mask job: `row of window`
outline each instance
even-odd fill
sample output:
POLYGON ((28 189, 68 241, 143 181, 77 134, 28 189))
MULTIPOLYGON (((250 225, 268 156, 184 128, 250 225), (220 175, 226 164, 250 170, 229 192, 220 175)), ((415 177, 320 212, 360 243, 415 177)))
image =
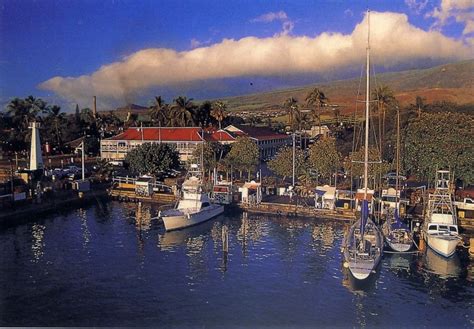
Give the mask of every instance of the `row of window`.
MULTIPOLYGON (((115 142, 117 143, 113 143, 106 141, 108 142, 102 142, 101 145, 101 149, 104 151, 116 151, 117 149, 122 150, 132 149, 142 144, 142 142, 134 142, 128 143, 123 141, 115 142)), ((172 142, 168 144, 172 144, 176 145, 177 150, 181 152, 181 151, 186 152, 193 152, 196 147, 197 147, 198 143, 180 142, 174 143, 172 142)), ((150 142, 153 143, 160 143, 158 142, 150 142)))
POLYGON ((258 141, 259 146, 260 145, 275 144, 279 144, 286 143, 290 140, 281 138, 282 139, 278 139, 266 140, 258 141))

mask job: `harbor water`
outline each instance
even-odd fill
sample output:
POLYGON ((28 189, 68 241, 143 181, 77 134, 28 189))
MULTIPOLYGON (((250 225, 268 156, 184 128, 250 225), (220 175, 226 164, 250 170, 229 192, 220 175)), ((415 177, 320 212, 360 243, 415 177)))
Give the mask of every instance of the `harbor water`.
POLYGON ((466 253, 461 251, 454 259, 446 260, 429 251, 423 254, 384 254, 380 266, 367 282, 359 285, 349 274, 342 263, 341 242, 348 224, 331 220, 246 214, 237 211, 228 213, 206 223, 188 229, 167 233, 153 216, 155 210, 133 204, 110 202, 47 216, 27 223, 0 228, 0 326, 149 326, 194 327, 346 327, 473 327, 474 276, 472 263, 466 253))

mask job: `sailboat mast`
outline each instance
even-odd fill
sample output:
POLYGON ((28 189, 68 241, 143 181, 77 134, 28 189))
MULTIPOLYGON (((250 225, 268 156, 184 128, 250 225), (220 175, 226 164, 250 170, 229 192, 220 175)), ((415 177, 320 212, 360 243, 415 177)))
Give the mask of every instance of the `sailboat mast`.
POLYGON ((400 117, 399 108, 397 105, 397 139, 396 144, 397 142, 396 149, 396 207, 398 211, 399 205, 399 181, 400 161, 400 117))
POLYGON ((369 107, 370 85, 370 10, 367 11, 368 27, 367 45, 366 52, 366 98, 365 121, 365 139, 364 152, 365 150, 364 157, 364 199, 367 200, 368 188, 368 170, 369 154, 368 150, 369 142, 369 107))

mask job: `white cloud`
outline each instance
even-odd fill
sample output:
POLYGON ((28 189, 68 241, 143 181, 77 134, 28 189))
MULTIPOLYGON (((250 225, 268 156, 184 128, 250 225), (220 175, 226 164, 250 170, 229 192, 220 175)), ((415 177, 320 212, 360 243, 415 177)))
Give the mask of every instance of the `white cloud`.
MULTIPOLYGON (((184 83, 201 80, 257 75, 264 76, 306 73, 322 73, 352 67, 360 67, 364 61, 367 33, 367 16, 349 34, 333 33, 322 33, 315 37, 280 35, 266 38, 246 37, 238 40, 225 39, 218 43, 208 46, 180 52, 170 49, 159 48, 144 49, 113 63, 102 66, 96 71, 90 74, 77 77, 54 77, 40 84, 41 89, 50 90, 67 99, 76 102, 90 101, 91 95, 96 95, 102 99, 117 100, 130 99, 154 87, 165 86, 174 86, 184 83)), ((449 38, 437 31, 425 31, 410 24, 406 15, 388 12, 371 12, 371 44, 374 62, 379 65, 392 66, 422 59, 446 60, 472 58, 474 44, 449 38)))
POLYGON ((250 22, 255 23, 269 23, 275 21, 280 21, 282 24, 282 31, 276 34, 275 35, 275 36, 279 36, 286 35, 290 34, 294 27, 294 23, 289 18, 285 11, 280 11, 278 12, 270 12, 262 15, 256 18, 250 20, 250 22))
POLYGON ((463 24, 465 27, 463 31, 463 35, 469 34, 474 32, 474 0, 442 0, 440 6, 435 8, 434 10, 426 15, 428 17, 432 17, 436 19, 436 21, 431 28, 440 29, 449 22, 450 18, 454 18, 456 22, 463 24))
POLYGON ((192 49, 207 45, 211 43, 212 39, 209 39, 205 41, 200 41, 194 38, 192 38, 190 42, 190 48, 192 48, 192 49))
POLYGON ((270 12, 262 15, 258 17, 251 20, 251 22, 260 22, 267 23, 272 22, 276 20, 280 21, 284 21, 288 20, 288 17, 286 13, 287 12, 281 11, 277 12, 270 12))
POLYGON ((421 14, 419 13, 425 8, 428 3, 428 0, 405 0, 405 4, 413 11, 417 14, 421 14))

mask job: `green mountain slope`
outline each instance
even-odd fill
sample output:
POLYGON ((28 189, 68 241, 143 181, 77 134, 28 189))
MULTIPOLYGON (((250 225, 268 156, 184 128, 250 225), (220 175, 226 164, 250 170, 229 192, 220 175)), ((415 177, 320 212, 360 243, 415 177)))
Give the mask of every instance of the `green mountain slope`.
MULTIPOLYGON (((416 96, 424 97, 427 102, 444 100, 463 104, 474 103, 474 60, 447 64, 427 69, 413 70, 381 74, 371 78, 372 85, 387 85, 394 91, 397 98, 402 105, 414 102, 416 96)), ((349 109, 354 107, 360 83, 361 93, 364 93, 365 83, 363 79, 340 80, 328 83, 311 85, 262 93, 225 98, 230 110, 242 111, 272 109, 277 108, 289 97, 296 97, 300 103, 304 103, 304 99, 312 88, 317 87, 324 91, 332 104, 337 104, 349 109)), ((363 95, 358 98, 363 99, 363 95)))

